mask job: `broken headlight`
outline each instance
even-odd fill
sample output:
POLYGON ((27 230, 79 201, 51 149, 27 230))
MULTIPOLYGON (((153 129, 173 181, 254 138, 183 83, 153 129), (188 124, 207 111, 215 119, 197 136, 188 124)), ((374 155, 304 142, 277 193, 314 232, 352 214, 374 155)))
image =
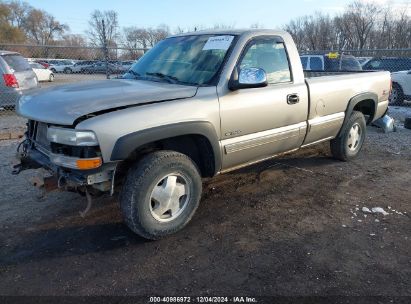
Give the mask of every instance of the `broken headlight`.
POLYGON ((50 142, 56 143, 73 146, 97 146, 98 142, 97 138, 94 132, 90 131, 80 131, 72 129, 55 127, 49 127, 47 131, 47 137, 50 142))

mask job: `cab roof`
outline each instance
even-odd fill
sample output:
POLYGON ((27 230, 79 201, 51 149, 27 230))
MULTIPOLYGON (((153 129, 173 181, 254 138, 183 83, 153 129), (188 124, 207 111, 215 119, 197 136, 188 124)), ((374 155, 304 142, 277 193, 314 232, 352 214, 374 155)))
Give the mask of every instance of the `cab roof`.
POLYGON ((175 35, 169 36, 172 37, 190 36, 197 35, 242 35, 246 34, 251 35, 274 35, 283 36, 288 33, 284 31, 268 29, 219 29, 217 30, 204 30, 192 32, 183 33, 175 35))

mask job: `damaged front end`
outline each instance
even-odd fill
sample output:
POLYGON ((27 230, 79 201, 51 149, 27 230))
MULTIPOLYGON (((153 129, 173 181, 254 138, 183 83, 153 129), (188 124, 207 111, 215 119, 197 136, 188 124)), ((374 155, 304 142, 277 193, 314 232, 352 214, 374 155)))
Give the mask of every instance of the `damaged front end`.
POLYGON ((53 126, 45 123, 29 120, 25 139, 17 148, 17 155, 18 162, 13 168, 13 174, 18 174, 25 170, 42 168, 32 180, 33 185, 39 188, 45 194, 50 191, 59 190, 77 192, 87 197, 88 205, 84 213, 80 213, 84 216, 90 207, 92 194, 107 193, 114 194, 114 179, 117 166, 117 163, 103 163, 97 139, 91 131, 80 131, 68 128, 53 126))

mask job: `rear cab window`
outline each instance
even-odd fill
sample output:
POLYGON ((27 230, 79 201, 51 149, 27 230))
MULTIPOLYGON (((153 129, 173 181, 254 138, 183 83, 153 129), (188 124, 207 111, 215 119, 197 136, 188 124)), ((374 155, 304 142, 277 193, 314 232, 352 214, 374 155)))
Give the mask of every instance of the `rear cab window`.
POLYGON ((10 69, 11 69, 15 72, 21 72, 31 70, 31 68, 27 60, 20 55, 14 54, 7 54, 1 56, 5 62, 6 62, 10 69))

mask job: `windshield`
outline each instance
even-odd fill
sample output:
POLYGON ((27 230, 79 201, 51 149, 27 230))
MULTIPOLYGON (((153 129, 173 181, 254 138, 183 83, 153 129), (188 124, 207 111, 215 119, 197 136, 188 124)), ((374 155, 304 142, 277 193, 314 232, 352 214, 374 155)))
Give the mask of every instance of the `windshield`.
POLYGON ((159 81, 166 81, 172 83, 177 83, 193 85, 207 85, 211 84, 217 75, 220 69, 229 49, 233 42, 234 36, 226 35, 196 35, 192 36, 173 37, 163 40, 132 66, 130 70, 123 76, 127 78, 145 79, 159 81))

